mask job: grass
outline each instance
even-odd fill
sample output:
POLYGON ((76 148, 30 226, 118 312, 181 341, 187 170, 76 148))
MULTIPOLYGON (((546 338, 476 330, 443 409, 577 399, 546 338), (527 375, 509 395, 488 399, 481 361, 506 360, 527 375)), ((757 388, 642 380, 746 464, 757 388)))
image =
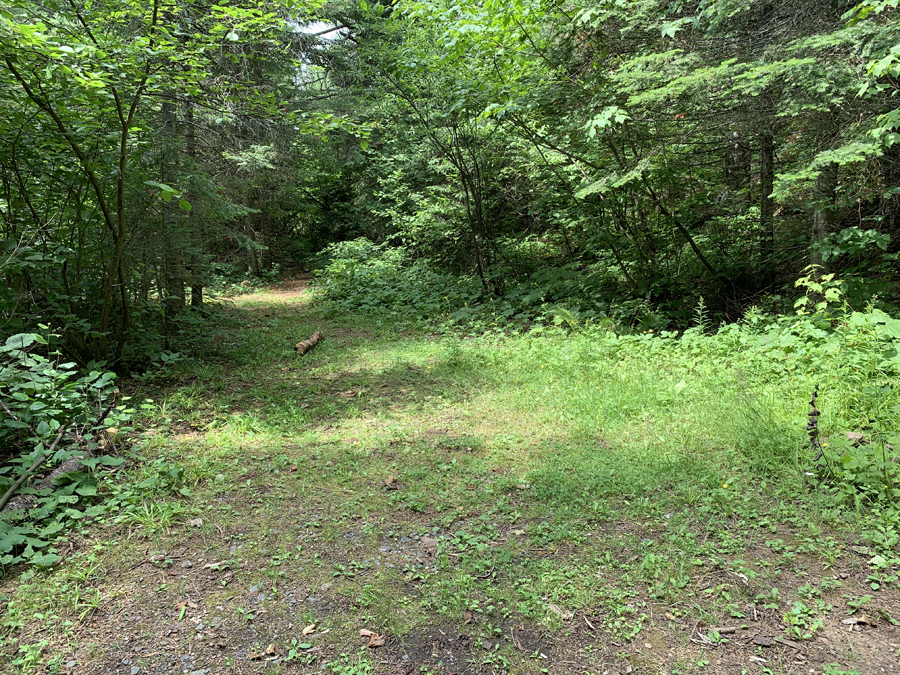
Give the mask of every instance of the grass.
POLYGON ((895 562, 883 546, 880 568, 850 546, 872 546, 896 529, 887 509, 876 510, 809 483, 810 452, 803 430, 812 386, 822 382, 820 427, 829 434, 890 409, 894 399, 860 393, 859 382, 805 366, 782 371, 786 360, 697 338, 693 343, 644 334, 620 341, 602 333, 547 331, 523 335, 433 334, 427 328, 402 331, 372 319, 328 315, 303 293, 260 292, 235 298, 212 335, 210 357, 180 364, 166 383, 134 383, 133 397, 154 399, 131 443, 130 485, 120 510, 73 537, 69 557, 54 571, 6 578, 6 665, 22 670, 66 670, 67 663, 126 671, 123 659, 146 670, 190 654, 187 669, 217 672, 318 672, 322 667, 346 675, 403 672, 613 673, 784 672, 797 667, 797 653, 834 672, 863 672, 897 657, 882 630, 900 616, 895 562), (291 345, 320 329, 327 338, 304 358, 294 355, 291 345), (386 646, 366 650, 361 628, 386 636, 386 646), (840 623, 855 612, 865 612, 878 626, 840 623))

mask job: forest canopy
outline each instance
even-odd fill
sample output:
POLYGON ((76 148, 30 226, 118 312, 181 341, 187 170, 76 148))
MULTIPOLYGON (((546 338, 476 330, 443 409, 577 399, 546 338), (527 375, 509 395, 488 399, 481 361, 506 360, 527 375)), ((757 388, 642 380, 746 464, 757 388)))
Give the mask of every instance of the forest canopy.
POLYGON ((895 1, 610 0, 585 4, 535 1, 431 2, 164 2, 18 0, 0 9, 0 213, 3 218, 0 311, 2 337, 40 330, 77 365, 103 361, 118 371, 140 370, 167 350, 182 348, 203 320, 204 293, 225 283, 264 277, 284 265, 329 265, 325 295, 355 310, 408 307, 422 318, 469 322, 489 309, 499 322, 526 326, 554 313, 645 329, 687 326, 700 298, 719 319, 736 320, 752 305, 773 312, 792 311, 797 278, 819 285, 824 274, 844 301, 890 308, 896 301, 900 128, 900 48, 895 1))

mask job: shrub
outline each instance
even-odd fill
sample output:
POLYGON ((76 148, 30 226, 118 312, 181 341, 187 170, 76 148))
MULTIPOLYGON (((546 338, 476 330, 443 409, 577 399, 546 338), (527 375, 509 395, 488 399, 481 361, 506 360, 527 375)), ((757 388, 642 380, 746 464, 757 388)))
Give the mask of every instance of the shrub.
MULTIPOLYGON (((113 408, 118 395, 114 382, 115 374, 102 370, 102 364, 93 364, 91 369, 79 372, 73 363, 59 362, 59 353, 50 350, 48 337, 32 333, 10 336, 0 350, 0 397, 3 419, 0 429, 0 444, 11 451, 7 464, 0 469, 0 494, 4 494, 21 479, 27 477, 46 455, 46 466, 63 463, 86 454, 98 445, 92 440, 92 432, 101 420, 116 426, 126 421, 130 413, 124 406, 113 408)), ((57 477, 49 487, 26 487, 18 489, 18 494, 28 496, 30 508, 7 509, 0 514, 0 566, 26 561, 39 566, 49 566, 59 559, 53 551, 52 541, 85 516, 97 516, 104 512, 103 506, 87 506, 97 492, 97 481, 91 471, 101 464, 114 465, 124 461, 120 457, 84 457, 76 470, 57 477)))
POLYGON ((366 239, 359 239, 330 245, 324 252, 327 263, 317 279, 317 292, 327 306, 347 311, 372 312, 386 312, 408 318, 435 320, 448 316, 453 309, 474 301, 479 295, 477 287, 473 280, 435 271, 427 259, 411 257, 405 249, 376 244, 366 239))

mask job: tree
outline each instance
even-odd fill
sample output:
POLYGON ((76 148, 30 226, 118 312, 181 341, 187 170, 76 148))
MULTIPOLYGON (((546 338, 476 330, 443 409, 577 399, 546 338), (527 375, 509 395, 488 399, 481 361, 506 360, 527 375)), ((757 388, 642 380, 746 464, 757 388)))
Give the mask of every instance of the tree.
MULTIPOLYGON (((89 265, 100 279, 82 294, 66 291, 68 302, 51 320, 67 326, 68 348, 81 361, 111 356, 118 361, 131 331, 133 301, 147 294, 149 284, 134 275, 140 261, 128 256, 138 232, 148 233, 145 220, 158 211, 162 224, 156 249, 163 254, 164 279, 156 285, 160 299, 165 298, 167 335, 184 301, 186 240, 196 239, 197 231, 183 225, 182 215, 192 209, 180 185, 197 166, 196 109, 203 109, 211 119, 230 117, 282 118, 284 105, 271 88, 264 92, 241 64, 277 61, 278 54, 290 56, 292 28, 287 19, 305 15, 315 6, 289 1, 277 4, 245 2, 223 5, 198 0, 181 3, 98 0, 91 2, 45 0, 9 2, 0 12, 0 86, 4 107, 12 113, 4 125, 4 179, 11 204, 29 204, 27 225, 7 226, 7 235, 24 242, 35 238, 60 245, 75 227, 79 233, 74 251, 80 271, 86 260, 83 252, 91 250, 89 265), (54 201, 49 192, 63 180, 59 166, 77 167, 81 180, 67 174, 68 209, 51 222, 40 215, 54 201), (53 162, 41 163, 37 146, 53 147, 53 162), (178 119, 178 109, 189 110, 190 123, 178 119), (73 322, 62 317, 73 313, 87 322, 73 322), (139 293, 132 291, 134 281, 141 281, 139 293), (230 111, 239 100, 240 112, 230 111), (23 145, 22 137, 36 139, 23 145)), ((279 76, 297 62, 289 57, 279 76)), ((62 285, 66 286, 66 266, 62 267, 62 285)), ((263 79, 272 73, 257 69, 263 79)))

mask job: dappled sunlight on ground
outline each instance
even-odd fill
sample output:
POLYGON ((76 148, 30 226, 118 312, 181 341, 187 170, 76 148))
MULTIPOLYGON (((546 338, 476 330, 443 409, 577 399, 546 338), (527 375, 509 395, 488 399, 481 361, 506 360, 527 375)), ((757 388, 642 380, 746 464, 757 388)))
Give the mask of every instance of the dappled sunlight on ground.
POLYGON ((234 298, 216 334, 221 354, 209 362, 191 364, 160 389, 159 408, 141 418, 129 451, 136 459, 127 474, 135 483, 183 467, 184 482, 150 491, 138 505, 83 529, 57 570, 28 580, 7 579, 4 592, 16 595, 12 618, 21 625, 20 641, 59 672, 216 675, 228 673, 540 673, 819 673, 832 661, 866 674, 896 670, 900 597, 890 581, 875 593, 867 556, 853 548, 853 535, 819 519, 814 502, 748 470, 730 442, 716 396, 682 395, 680 365, 661 377, 653 364, 624 364, 581 353, 571 362, 566 341, 460 337, 396 331, 358 319, 328 317, 309 304, 305 279, 234 298), (326 338, 304 357, 291 346, 318 329, 326 338))

